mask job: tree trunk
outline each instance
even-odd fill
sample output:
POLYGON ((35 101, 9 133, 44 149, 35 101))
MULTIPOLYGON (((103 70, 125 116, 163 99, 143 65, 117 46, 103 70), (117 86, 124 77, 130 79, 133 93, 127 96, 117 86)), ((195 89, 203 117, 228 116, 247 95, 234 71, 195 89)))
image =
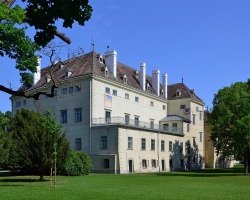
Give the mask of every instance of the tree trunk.
POLYGON ((44 181, 44 177, 43 179, 44 175, 44 170, 45 169, 41 168, 39 181, 44 181))
POLYGON ((248 156, 247 165, 246 174, 249 173, 250 173, 250 153, 248 156))

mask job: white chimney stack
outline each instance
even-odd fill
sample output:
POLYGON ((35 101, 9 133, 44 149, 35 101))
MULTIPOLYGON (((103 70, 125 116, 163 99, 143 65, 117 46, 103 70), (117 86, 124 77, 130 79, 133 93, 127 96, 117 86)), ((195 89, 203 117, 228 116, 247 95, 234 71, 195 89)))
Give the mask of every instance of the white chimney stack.
POLYGON ((140 84, 144 92, 145 90, 146 92, 146 63, 141 63, 140 66, 140 84))
POLYGON ((105 63, 108 67, 111 72, 112 72, 114 77, 116 78, 117 74, 117 52, 114 50, 106 52, 104 56, 105 56, 105 63))
POLYGON ((160 71, 158 70, 153 70, 152 77, 152 86, 154 90, 155 90, 157 95, 160 95, 160 71))
POLYGON ((168 82, 167 78, 167 74, 163 74, 163 86, 164 96, 167 100, 168 96, 168 90, 167 89, 168 85, 167 81, 168 82))
POLYGON ((38 57, 37 60, 38 64, 36 70, 38 71, 34 73, 33 74, 33 85, 34 85, 40 80, 41 76, 41 57, 38 57))

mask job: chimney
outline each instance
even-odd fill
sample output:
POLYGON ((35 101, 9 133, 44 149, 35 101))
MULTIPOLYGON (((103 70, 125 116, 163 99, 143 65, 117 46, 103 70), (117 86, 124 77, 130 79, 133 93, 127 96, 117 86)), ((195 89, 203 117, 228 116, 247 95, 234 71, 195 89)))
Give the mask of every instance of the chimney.
POLYGON ((106 52, 104 56, 105 56, 105 63, 113 74, 113 75, 116 79, 117 73, 117 52, 114 50, 106 52))
POLYGON ((167 81, 168 82, 167 78, 167 74, 163 74, 163 86, 164 96, 167 100, 168 96, 168 90, 167 89, 168 85, 167 81))
POLYGON ((36 67, 37 72, 33 73, 33 85, 34 85, 40 80, 41 76, 41 57, 37 57, 37 63, 38 61, 37 69, 36 67))
POLYGON ((158 70, 153 70, 152 75, 152 86, 154 90, 155 90, 157 95, 159 96, 160 92, 160 71, 158 70))
POLYGON ((146 92, 146 63, 141 63, 140 66, 140 84, 144 92, 145 90, 146 92))

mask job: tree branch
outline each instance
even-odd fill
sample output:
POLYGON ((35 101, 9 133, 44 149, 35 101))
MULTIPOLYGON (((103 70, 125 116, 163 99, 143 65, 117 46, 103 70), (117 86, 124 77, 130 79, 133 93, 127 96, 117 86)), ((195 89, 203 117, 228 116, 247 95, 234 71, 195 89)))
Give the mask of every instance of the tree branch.
POLYGON ((62 33, 57 30, 56 29, 54 34, 59 38, 68 44, 72 43, 71 42, 70 38, 68 37, 63 33, 62 33))

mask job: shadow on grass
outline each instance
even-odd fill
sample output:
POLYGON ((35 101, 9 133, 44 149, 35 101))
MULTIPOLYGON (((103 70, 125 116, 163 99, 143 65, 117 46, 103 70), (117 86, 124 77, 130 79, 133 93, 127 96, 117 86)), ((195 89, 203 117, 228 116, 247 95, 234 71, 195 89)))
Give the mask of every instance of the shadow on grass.
POLYGON ((33 179, 21 178, 14 178, 10 179, 11 178, 7 179, 0 179, 0 182, 11 183, 22 183, 37 182, 46 182, 50 180, 45 180, 41 181, 37 179, 33 179))
POLYGON ((214 177, 231 176, 239 176, 244 175, 244 170, 240 168, 231 168, 229 169, 209 169, 197 170, 186 172, 188 171, 183 172, 179 172, 161 173, 157 173, 157 175, 162 176, 178 176, 195 177, 214 177))

